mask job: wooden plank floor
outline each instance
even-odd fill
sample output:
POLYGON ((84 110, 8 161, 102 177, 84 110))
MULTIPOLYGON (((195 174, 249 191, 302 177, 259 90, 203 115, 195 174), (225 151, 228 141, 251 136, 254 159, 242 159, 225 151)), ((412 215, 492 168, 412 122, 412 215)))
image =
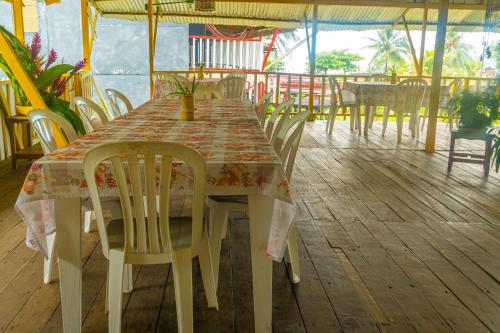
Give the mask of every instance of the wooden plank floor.
MULTIPOLYGON (((405 136, 401 145, 395 145, 395 125, 391 125, 386 137, 380 137, 381 127, 377 122, 368 138, 349 131, 347 122, 336 122, 333 136, 324 132, 325 121, 307 124, 295 170, 293 182, 298 210, 298 225, 302 273, 301 284, 291 285, 288 268, 282 262, 274 265, 273 332, 500 332, 500 175, 493 172, 486 180, 479 166, 456 164, 450 177, 446 175, 448 132, 440 123, 436 154, 428 154, 423 151, 423 142, 405 136)), ((28 167, 25 163, 13 172, 5 160, 0 165, 0 332, 62 332, 57 277, 51 285, 42 284, 42 257, 24 246, 25 230, 13 206, 28 167)), ((229 237, 223 242, 219 291, 219 311, 207 309, 198 266, 194 264, 195 329, 199 332, 253 332, 253 316, 247 220, 233 217, 229 237)), ((176 322, 172 275, 168 265, 134 267, 134 292, 125 296, 123 324, 125 332, 176 332, 176 322)), ((96 232, 85 235, 83 251, 84 276, 83 327, 85 332, 106 332, 107 324, 104 309, 106 266, 96 232)), ((481 142, 460 142, 457 150, 481 150, 481 142)))

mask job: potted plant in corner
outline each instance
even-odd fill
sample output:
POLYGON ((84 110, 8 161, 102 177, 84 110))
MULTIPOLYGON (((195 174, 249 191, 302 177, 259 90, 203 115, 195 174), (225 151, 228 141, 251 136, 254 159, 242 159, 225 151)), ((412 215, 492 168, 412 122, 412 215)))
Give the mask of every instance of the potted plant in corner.
POLYGON ((485 175, 488 175, 490 166, 489 159, 492 153, 496 151, 494 158, 497 170, 500 163, 498 160, 498 150, 500 146, 498 134, 496 140, 492 129, 487 129, 498 117, 499 97, 495 92, 495 87, 489 87, 484 92, 475 94, 465 91, 460 93, 450 100, 449 105, 449 110, 459 116, 459 127, 451 132, 450 149, 448 164, 448 173, 450 172, 454 161, 469 163, 479 163, 483 164, 485 175), (454 151, 455 143, 455 139, 480 140, 485 141, 485 154, 481 155, 454 151))
MULTIPOLYGON (((19 39, 2 26, 0 24, 0 32, 5 38, 10 45, 20 62, 24 70, 35 85, 45 103, 50 110, 59 114, 65 118, 79 134, 85 134, 85 130, 82 122, 77 113, 70 109, 70 103, 61 98, 67 88, 67 84, 72 77, 85 66, 86 60, 79 61, 75 66, 62 63, 56 63, 58 57, 56 51, 52 49, 47 56, 41 54, 41 39, 39 34, 34 34, 31 44, 24 45, 19 39)), ((32 108, 30 103, 25 93, 3 57, 0 54, 0 68, 7 76, 10 80, 16 96, 16 110, 19 114, 26 115, 32 108)))
POLYGON ((489 130, 488 133, 493 136, 492 152, 490 153, 492 154, 491 161, 492 166, 494 167, 496 172, 498 172, 500 168, 500 127, 494 127, 489 130))
POLYGON ((196 90, 198 83, 194 76, 190 86, 186 86, 176 77, 174 81, 175 85, 175 91, 170 94, 176 96, 181 97, 181 103, 182 107, 180 116, 181 120, 185 120, 190 121, 194 120, 194 98, 193 96, 196 90))

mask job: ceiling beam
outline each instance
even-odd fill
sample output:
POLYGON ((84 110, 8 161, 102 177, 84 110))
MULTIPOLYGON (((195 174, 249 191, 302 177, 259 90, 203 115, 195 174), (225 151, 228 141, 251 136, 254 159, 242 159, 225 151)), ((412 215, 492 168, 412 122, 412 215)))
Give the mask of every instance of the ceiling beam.
MULTIPOLYGON (((393 1, 395 0, 318 0, 318 5, 357 6, 380 7, 407 8, 420 8, 439 9, 439 2, 410 2, 399 0, 393 1)), ((261 0, 216 0, 216 2, 247 3, 277 4, 290 5, 312 5, 315 0, 267 0, 264 2, 261 0)), ((486 1, 482 0, 480 4, 454 3, 449 3, 449 9, 462 10, 486 10, 486 1)), ((94 0, 94 4, 110 2, 119 2, 119 0, 94 0)))
MULTIPOLYGON (((303 23, 303 20, 297 19, 260 18, 240 16, 223 16, 215 15, 167 13, 159 13, 160 17, 181 18, 205 19, 210 20, 218 19, 240 21, 242 20, 258 22, 281 23, 290 23, 299 25, 303 23)), ((401 23, 394 25, 394 21, 363 21, 365 22, 348 21, 318 20, 318 24, 325 25, 352 26, 399 26, 403 28, 401 23)), ((110 17, 117 18, 131 16, 136 16, 147 20, 147 13, 139 12, 130 13, 118 12, 106 12, 102 13, 104 17, 110 17)), ((449 27, 454 26, 475 27, 482 28, 484 24, 480 23, 447 22, 449 27)), ((407 25, 417 25, 420 27, 422 23, 421 21, 408 21, 407 25)), ((437 25, 437 21, 430 21, 426 23, 429 26, 433 26, 437 25)))

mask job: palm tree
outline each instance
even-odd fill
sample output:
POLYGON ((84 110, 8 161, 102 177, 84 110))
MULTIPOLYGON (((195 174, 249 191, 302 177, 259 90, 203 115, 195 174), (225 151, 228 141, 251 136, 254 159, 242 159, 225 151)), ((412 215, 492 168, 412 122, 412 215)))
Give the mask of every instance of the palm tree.
POLYGON ((445 51, 447 55, 447 59, 448 61, 447 65, 450 69, 454 69, 460 71, 469 71, 471 68, 474 60, 470 53, 472 46, 462 41, 462 35, 456 32, 449 32, 446 36, 445 47, 445 51))
POLYGON ((365 48, 374 50, 375 53, 369 64, 370 68, 376 69, 380 70, 383 66, 383 71, 386 75, 389 68, 397 67, 406 62, 406 57, 409 52, 409 45, 407 39, 397 32, 395 30, 385 30, 377 31, 377 38, 366 38, 372 43, 365 48))

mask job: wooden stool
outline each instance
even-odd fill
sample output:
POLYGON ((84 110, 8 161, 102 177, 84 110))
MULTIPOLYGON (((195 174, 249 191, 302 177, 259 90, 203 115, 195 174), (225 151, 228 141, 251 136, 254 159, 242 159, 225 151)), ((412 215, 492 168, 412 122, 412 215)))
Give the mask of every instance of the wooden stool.
POLYGON ((450 173, 452 168, 453 162, 457 162, 479 164, 483 164, 484 172, 487 177, 489 174, 490 164, 492 145, 493 135, 487 133, 487 129, 468 129, 461 128, 452 130, 451 135, 449 156, 447 173, 450 173), (454 151, 455 147, 455 139, 478 140, 485 141, 485 155, 465 153, 457 153, 454 151))
POLYGON ((31 139, 30 122, 26 116, 11 116, 6 118, 8 128, 11 151, 12 169, 16 169, 16 163, 17 159, 37 159, 43 156, 43 152, 40 144, 32 145, 31 139), (25 127, 23 139, 23 149, 18 150, 18 145, 16 144, 15 127, 16 123, 25 127))

